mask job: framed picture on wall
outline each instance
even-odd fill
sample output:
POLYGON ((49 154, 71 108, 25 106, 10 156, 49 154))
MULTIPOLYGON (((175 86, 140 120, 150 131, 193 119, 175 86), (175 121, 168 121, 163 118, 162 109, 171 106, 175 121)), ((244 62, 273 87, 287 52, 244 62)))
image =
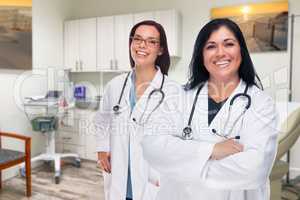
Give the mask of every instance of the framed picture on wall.
POLYGON ((287 51, 288 33, 288 1, 282 1, 280 2, 274 2, 249 4, 234 6, 215 8, 211 9, 211 18, 228 18, 234 21, 238 24, 242 31, 246 40, 246 42, 250 52, 282 51, 287 51))
POLYGON ((32 69, 32 13, 31 0, 12 0, 10 1, 4 1, 0 2, 0 68, 11 69, 29 70, 32 69))

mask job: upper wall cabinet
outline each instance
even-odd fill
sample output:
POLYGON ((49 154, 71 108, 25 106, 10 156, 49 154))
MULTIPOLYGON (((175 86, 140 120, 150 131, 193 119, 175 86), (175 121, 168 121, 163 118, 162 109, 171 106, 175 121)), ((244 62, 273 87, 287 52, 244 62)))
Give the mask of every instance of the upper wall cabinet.
POLYGON ((85 71, 91 71, 120 70, 122 71, 130 69, 129 50, 129 33, 134 24, 144 20, 155 20, 163 26, 166 32, 170 56, 177 57, 181 57, 181 19, 179 13, 175 10, 161 10, 163 11, 143 12, 143 13, 109 16, 87 19, 74 20, 65 22, 64 43, 64 59, 65 67, 73 69, 71 70, 76 72, 85 71))
POLYGON ((79 51, 79 23, 76 19, 76 21, 66 21, 64 24, 64 64, 65 68, 71 68, 71 69, 76 71, 77 67, 78 69, 79 51))
POLYGON ((176 10, 172 9, 173 10, 167 10, 148 12, 138 13, 134 14, 134 24, 144 20, 154 20, 161 24, 165 30, 167 38, 168 43, 168 47, 170 56, 176 57, 180 57, 181 55, 181 20, 180 15, 176 10))
POLYGON ((115 56, 114 49, 114 43, 115 45, 114 38, 114 19, 113 15, 108 17, 103 17, 97 18, 97 69, 101 70, 112 69, 113 69, 115 56))
POLYGON ((168 43, 168 47, 170 55, 170 56, 179 57, 181 56, 181 40, 182 42, 181 33, 181 19, 179 13, 175 10, 167 10, 165 11, 156 11, 155 14, 155 20, 163 26, 165 30, 167 38, 168 43))
POLYGON ((133 17, 130 13, 129 15, 119 15, 115 16, 101 17, 97 18, 97 70, 130 70, 129 52, 129 48, 128 44, 129 36, 130 31, 133 25, 133 17))
POLYGON ((68 21, 65 22, 64 31, 64 61, 65 67, 70 68, 75 72, 88 71, 96 71, 96 18, 92 18, 88 19, 84 19, 68 21))
POLYGON ((138 24, 136 23, 146 20, 155 20, 155 16, 154 12, 144 12, 142 13, 136 13, 133 15, 134 19, 134 24, 138 24))

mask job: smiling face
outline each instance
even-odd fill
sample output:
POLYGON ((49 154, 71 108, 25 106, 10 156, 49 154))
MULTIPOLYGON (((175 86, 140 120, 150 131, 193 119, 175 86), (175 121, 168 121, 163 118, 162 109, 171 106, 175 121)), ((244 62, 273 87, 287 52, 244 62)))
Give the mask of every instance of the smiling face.
POLYGON ((238 71, 242 60, 240 46, 238 41, 232 32, 225 26, 221 26, 221 27, 212 33, 204 46, 203 51, 203 56, 204 64, 206 68, 209 73, 209 79, 220 82, 225 82, 227 83, 231 81, 235 81, 239 80, 238 71))
POLYGON ((158 56, 162 54, 162 49, 160 46, 160 35, 156 28, 154 26, 148 25, 140 25, 136 30, 133 37, 132 38, 130 46, 131 55, 136 67, 149 67, 147 66, 153 67, 155 66, 155 62, 158 56))

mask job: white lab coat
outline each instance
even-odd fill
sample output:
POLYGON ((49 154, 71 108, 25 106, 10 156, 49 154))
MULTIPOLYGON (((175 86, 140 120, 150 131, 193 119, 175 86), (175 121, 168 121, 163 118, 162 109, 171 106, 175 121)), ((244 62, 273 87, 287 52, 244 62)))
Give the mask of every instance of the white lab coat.
POLYGON ((112 111, 113 106, 117 104, 125 78, 127 73, 116 77, 107 84, 103 99, 103 104, 100 111, 96 115, 95 120, 97 135, 97 152, 111 152, 111 174, 103 172, 104 180, 105 200, 125 200, 128 169, 129 143, 130 145, 130 159, 132 191, 134 200, 154 200, 159 188, 152 183, 159 181, 159 175, 155 170, 151 169, 144 159, 140 142, 143 137, 145 129, 155 130, 155 125, 150 124, 153 118, 158 119, 163 112, 168 109, 166 101, 170 101, 170 95, 176 93, 176 90, 179 90, 179 85, 168 80, 166 76, 163 88, 165 95, 164 101, 150 116, 149 120, 144 125, 144 121, 152 110, 158 103, 160 95, 156 93, 152 96, 147 105, 146 104, 149 93, 154 89, 160 88, 163 75, 159 68, 157 73, 149 86, 137 102, 131 113, 129 95, 132 84, 131 79, 131 73, 128 79, 121 102, 121 114, 115 115, 112 111), (145 112, 145 107, 147 108, 145 112))
MULTIPOLYGON (((224 124, 228 115, 230 99, 236 94, 244 92, 245 84, 242 80, 240 83, 215 117, 209 126, 208 123, 208 106, 207 83, 205 84, 200 93, 193 118, 192 125, 194 140, 190 141, 180 139, 183 129, 187 124, 193 102, 197 89, 183 93, 183 101, 178 106, 180 114, 169 116, 172 120, 170 127, 173 123, 177 124, 177 132, 165 130, 161 130, 161 135, 156 137, 145 136, 142 142, 145 158, 154 168, 160 172, 161 178, 161 184, 159 193, 157 199, 162 200, 168 199, 177 200, 206 200, 210 199, 217 200, 266 200, 270 198, 269 189, 269 176, 275 156, 277 147, 277 116, 274 104, 271 98, 255 86, 249 87, 248 93, 251 97, 251 106, 244 116, 244 123, 240 120, 231 132, 230 137, 240 135, 241 139, 238 141, 244 145, 244 151, 227 157, 221 160, 209 160, 214 144, 223 140, 223 138, 212 134, 211 131, 214 127, 219 133, 224 133, 224 124)), ((230 119, 228 124, 232 124, 243 110, 245 102, 241 99, 234 102, 230 119)), ((229 125, 227 130, 231 129, 229 125)))

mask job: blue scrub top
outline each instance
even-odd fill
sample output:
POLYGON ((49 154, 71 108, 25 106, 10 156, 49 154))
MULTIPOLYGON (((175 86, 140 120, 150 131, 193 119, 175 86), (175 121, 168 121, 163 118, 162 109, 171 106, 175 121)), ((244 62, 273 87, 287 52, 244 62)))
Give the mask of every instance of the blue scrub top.
MULTIPOLYGON (((135 80, 135 73, 133 72, 131 76, 132 85, 130 89, 130 93, 129 97, 130 101, 131 111, 132 111, 136 103, 136 97, 135 80)), ((126 198, 130 198, 131 199, 133 198, 132 193, 131 175, 130 170, 130 136, 129 138, 129 145, 128 168, 127 186, 126 198)))

